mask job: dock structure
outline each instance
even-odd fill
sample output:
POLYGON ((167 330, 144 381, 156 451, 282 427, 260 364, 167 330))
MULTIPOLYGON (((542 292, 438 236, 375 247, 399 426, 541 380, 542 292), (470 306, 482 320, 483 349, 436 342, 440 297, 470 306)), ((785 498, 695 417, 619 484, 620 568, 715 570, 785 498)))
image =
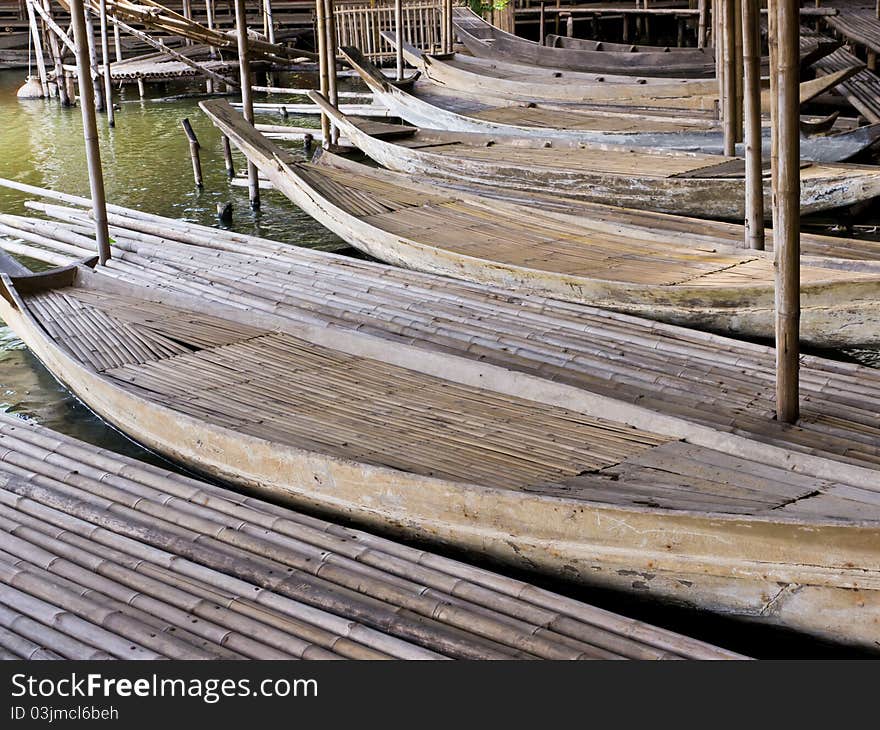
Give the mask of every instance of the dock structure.
POLYGON ((0 415, 0 658, 45 659, 601 659, 734 659, 741 655, 558 595, 521 581, 278 506, 130 459, 6 415, 0 415))

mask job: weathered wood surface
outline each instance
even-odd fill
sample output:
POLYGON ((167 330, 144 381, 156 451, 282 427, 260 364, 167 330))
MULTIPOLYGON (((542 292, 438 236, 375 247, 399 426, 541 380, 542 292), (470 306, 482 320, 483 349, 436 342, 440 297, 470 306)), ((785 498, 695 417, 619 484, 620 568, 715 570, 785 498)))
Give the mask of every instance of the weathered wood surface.
MULTIPOLYGON (((674 242, 625 236, 584 219, 539 211, 454 191, 391 172, 380 171, 326 155, 328 164, 319 166, 298 163, 236 115, 225 101, 213 101, 200 104, 218 128, 249 157, 282 193, 352 245, 381 260, 407 267, 512 288, 677 323, 747 336, 770 337, 773 331, 773 260, 767 253, 740 249, 703 251, 674 242)), ((802 270, 803 313, 801 335, 805 342, 826 346, 849 346, 880 342, 880 273, 835 269, 833 262, 818 260, 802 270)))
POLYGON ((114 454, 10 416, 0 415, 0 646, 19 658, 94 659, 326 659, 563 658, 713 659, 742 658, 737 654, 581 603, 504 576, 319 519, 114 454), (115 517, 111 520, 97 504, 109 505, 115 517))
MULTIPOLYGON (((489 185, 523 193, 551 193, 576 200, 612 204, 616 206, 710 218, 742 220, 745 213, 745 160, 712 156, 587 144, 563 153, 536 140, 529 145, 527 139, 514 144, 500 136, 405 127, 389 138, 387 129, 394 125, 383 125, 384 136, 371 134, 371 124, 345 116, 315 92, 309 96, 333 118, 347 139, 381 165, 392 170, 444 177, 455 183, 489 185)), ((841 167, 808 164, 801 171, 801 208, 805 214, 854 204, 880 195, 880 171, 873 167, 841 167)), ((769 179, 764 191, 765 208, 769 217, 771 192, 769 179)))
MULTIPOLYGON (((485 97, 468 97, 457 92, 449 92, 434 84, 416 85, 411 93, 389 83, 380 72, 355 49, 345 48, 342 53, 372 91, 378 105, 388 110, 388 115, 398 117, 416 126, 459 132, 477 132, 522 137, 540 136, 556 145, 576 146, 582 143, 599 143, 698 151, 710 154, 721 154, 723 149, 722 132, 707 127, 707 121, 698 110, 688 110, 684 118, 676 110, 671 117, 668 110, 641 112, 621 108, 609 109, 579 109, 564 105, 503 101, 485 97)), ((849 159, 875 144, 880 137, 880 123, 827 135, 803 136, 801 140, 801 158, 818 162, 839 162, 849 159)), ((769 129, 764 128, 763 144, 769 157, 769 129)))

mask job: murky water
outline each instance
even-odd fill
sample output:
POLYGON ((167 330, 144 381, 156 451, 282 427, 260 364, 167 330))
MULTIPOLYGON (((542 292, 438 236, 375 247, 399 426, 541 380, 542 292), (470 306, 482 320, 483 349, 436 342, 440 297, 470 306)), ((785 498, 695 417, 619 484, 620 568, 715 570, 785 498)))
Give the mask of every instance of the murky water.
MULTIPOLYGON (((199 111, 197 98, 157 99, 161 94, 181 94, 181 88, 152 92, 152 99, 138 100, 132 86, 121 96, 116 130, 108 129, 104 115, 98 115, 108 201, 158 214, 216 226, 216 203, 234 203, 234 229, 303 246, 329 247, 340 244, 338 239, 273 191, 263 191, 263 211, 255 215, 249 208, 246 189, 230 186, 226 178, 218 133, 199 111), (187 143, 179 122, 188 116, 201 144, 205 188, 199 192, 193 182, 187 143)), ((25 75, 20 71, 0 71, 0 176, 77 195, 88 196, 88 180, 84 159, 80 110, 63 110, 53 101, 18 101, 14 96, 25 75)), ((157 463, 163 462, 102 422, 72 396, 40 364, 0 320, 0 410, 15 413, 94 444, 157 463)), ((735 622, 664 608, 624 595, 578 589, 526 576, 521 577, 590 602, 700 637, 755 656, 834 656, 855 654, 764 627, 746 628, 735 622)), ((29 196, 0 187, 0 212, 26 213, 23 203, 29 196)), ((857 354, 861 361, 880 366, 880 355, 874 351, 857 354)), ((290 119, 289 124, 312 126, 314 119, 290 119)), ((284 84, 306 86, 306 79, 285 78, 284 84)), ((235 153, 238 167, 243 170, 243 159, 235 153)), ((474 562, 475 555, 459 556, 474 562)), ((194 84, 189 91, 201 90, 194 84)))

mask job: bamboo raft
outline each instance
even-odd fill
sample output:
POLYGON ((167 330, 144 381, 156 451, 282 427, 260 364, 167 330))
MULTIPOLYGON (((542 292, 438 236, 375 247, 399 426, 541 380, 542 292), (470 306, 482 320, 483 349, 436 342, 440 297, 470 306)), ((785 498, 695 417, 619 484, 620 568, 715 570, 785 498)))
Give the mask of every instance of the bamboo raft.
POLYGON ((626 51, 562 48, 542 45, 503 31, 491 25, 467 8, 453 8, 453 24, 460 40, 474 56, 530 65, 599 73, 629 74, 648 76, 688 77, 713 76, 715 72, 715 61, 711 49, 692 49, 675 53, 647 51, 630 52, 626 51))
MULTIPOLYGON (((547 193, 578 201, 605 203, 622 207, 710 218, 742 220, 745 214, 745 163, 741 158, 719 158, 715 156, 600 145, 584 145, 561 154, 558 150, 545 147, 541 140, 515 139, 476 133, 459 133, 375 123, 351 118, 331 105, 315 91, 308 96, 332 119, 345 138, 382 166, 395 171, 446 178, 451 184, 489 186, 522 194, 547 193)), ((880 195, 880 171, 875 167, 807 165, 801 170, 801 212, 805 214, 848 206, 880 195)), ((764 198, 768 219, 772 208, 768 166, 764 198)))
POLYGON ((126 458, 8 416, 0 418, 0 657, 31 659, 540 659, 735 659, 740 655, 582 603, 504 576, 319 519, 126 458))
MULTIPOLYGON (((647 579, 653 594, 672 598, 684 590, 697 606, 747 615, 753 610, 834 639, 874 645, 880 620, 877 490, 841 476, 828 480, 778 467, 769 461, 687 441, 673 435, 678 422, 655 414, 651 430, 617 420, 610 402, 572 402, 567 388, 552 392, 549 382, 472 361, 395 344, 371 336, 294 324, 282 318, 202 303, 199 299, 111 281, 80 265, 24 277, 3 276, 0 313, 45 365, 92 409, 144 445, 201 471, 296 504, 343 514, 365 523, 461 547, 522 565, 622 589, 647 579)), ((305 572, 293 580, 273 578, 270 585, 310 588, 305 572)), ((166 538, 178 545, 204 547, 178 528, 166 538)), ((103 514, 106 491, 95 511, 103 514)))
MULTIPOLYGON (((356 248, 380 260, 410 268, 510 288, 680 324, 745 336, 772 338, 774 305, 773 259, 767 252, 743 249, 706 250, 674 240, 621 234, 615 225, 516 205, 446 188, 393 172, 377 170, 327 154, 322 165, 297 163, 248 124, 221 100, 200 103, 213 122, 285 196, 356 248)), ((847 347, 880 343, 880 272, 818 258, 801 270, 801 337, 804 342, 827 347, 847 347)))
MULTIPOLYGON (((641 112, 619 108, 590 109, 561 104, 516 103, 484 97, 478 98, 450 92, 434 84, 415 85, 410 92, 388 81, 356 48, 342 48, 342 53, 373 93, 377 104, 387 109, 390 116, 396 116, 417 127, 438 128, 456 132, 476 132, 519 137, 541 137, 556 146, 572 146, 595 143, 697 151, 709 154, 722 154, 723 135, 696 110, 686 118, 670 115, 668 110, 641 112)), ((819 162, 839 162, 847 160, 874 146, 880 138, 880 123, 845 131, 820 135, 801 135, 801 159, 819 162)), ((769 156, 770 139, 769 129, 764 128, 763 146, 769 156)), ((737 145, 737 154, 743 154, 743 145, 737 145)))

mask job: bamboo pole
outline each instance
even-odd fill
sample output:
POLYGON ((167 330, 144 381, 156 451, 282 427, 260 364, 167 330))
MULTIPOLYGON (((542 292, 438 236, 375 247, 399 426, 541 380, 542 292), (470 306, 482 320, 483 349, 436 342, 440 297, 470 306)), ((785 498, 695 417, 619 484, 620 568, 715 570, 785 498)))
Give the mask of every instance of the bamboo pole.
POLYGON ((454 0, 445 0, 445 21, 447 45, 446 52, 451 53, 454 48, 455 36, 453 20, 453 8, 454 0))
POLYGON ((117 63, 121 63, 123 61, 123 57, 121 39, 121 33, 118 25, 113 23, 113 30, 115 53, 115 58, 117 63))
POLYGON ((112 96, 111 64, 109 52, 109 44, 106 0, 99 0, 99 13, 103 68, 102 74, 104 85, 103 84, 106 109, 108 116, 108 123, 110 127, 115 127, 115 112, 113 107, 112 96))
MULTIPOLYGON (((316 0, 316 32, 319 62, 319 83, 321 93, 325 98, 329 98, 329 87, 327 53, 326 14, 324 0, 316 0)), ((329 146, 331 137, 329 116, 321 112, 321 120, 322 140, 325 147, 329 146)))
POLYGON ((724 151, 725 156, 733 156, 735 152, 737 126, 736 121, 736 66, 734 57, 735 41, 735 26, 738 24, 734 14, 735 0, 720 0, 722 13, 720 21, 722 38, 723 77, 721 99, 721 105, 724 151))
POLYGON ((544 0, 540 3, 539 26, 539 41, 540 45, 546 45, 546 4, 544 0))
POLYGON ((402 0, 394 0, 395 38, 396 47, 395 49, 396 71, 396 77, 398 81, 402 81, 404 77, 403 44, 403 23, 402 0))
POLYGON ((88 39, 83 0, 70 0, 71 23, 76 49, 77 69, 80 92, 80 104, 83 122, 85 146, 97 248, 100 264, 106 264, 111 257, 104 186, 90 73, 90 65, 87 51, 88 39))
POLYGON ((707 40, 707 26, 708 0, 698 0, 698 7, 699 13, 698 20, 697 43, 699 48, 705 48, 707 40))
MULTIPOLYGON (((327 38, 326 42, 329 102, 338 109, 338 93, 336 51, 336 28, 334 8, 334 0, 324 0, 326 21, 325 25, 327 38)), ((331 145, 337 145, 339 137, 339 130, 331 121, 330 136, 331 145)))
POLYGON ((271 0, 263 0, 263 5, 266 22, 266 34, 268 42, 274 45, 275 43, 275 35, 273 11, 272 9, 271 0))
POLYGON ((760 38, 760 0, 742 0, 741 9, 744 62, 744 128, 746 171, 745 179, 746 187, 745 210, 745 246, 754 249, 763 250, 765 246, 764 235, 764 191, 763 184, 762 151, 761 95, 760 84, 761 69, 760 38))
POLYGON ((235 171, 229 138, 224 135, 221 139, 222 141, 222 147, 225 165, 228 178, 231 179, 235 178, 235 171))
POLYGON ((743 30, 741 21, 742 11, 742 0, 734 0, 733 23, 735 31, 734 60, 735 93, 734 100, 735 137, 737 142, 742 142, 744 138, 743 122, 744 104, 744 67, 743 44, 743 30))
POLYGON ((184 118, 181 122, 184 131, 188 140, 195 184, 199 188, 204 188, 200 157, 200 144, 188 118, 184 118))
MULTIPOLYGON (((97 50, 95 40, 95 32, 92 15, 88 10, 85 10, 85 18, 87 35, 86 39, 91 68, 99 69, 97 50)), ((104 96, 102 75, 99 72, 91 81, 93 87, 94 103, 96 111, 101 112, 107 111, 104 96)))
POLYGON ((37 23, 33 5, 36 0, 26 0, 26 8, 31 38, 43 97, 49 98, 50 94, 48 79, 43 52, 41 35, 37 23))
POLYGON ((770 0, 776 11, 778 60, 777 107, 776 123, 778 127, 778 173, 776 200, 778 228, 774 232, 775 273, 776 277, 776 310, 777 420, 791 424, 799 419, 799 330, 800 308, 800 183, 799 80, 799 4, 797 0, 770 0))
MULTIPOLYGON (((58 38, 54 29, 47 22, 49 47, 52 55, 53 60, 55 81, 60 102, 63 107, 67 107, 71 106, 71 100, 68 94, 63 65, 61 47, 58 38)), ((42 9, 36 2, 33 7, 41 16, 46 15, 51 21, 52 17, 50 0, 43 0, 43 4, 42 9)))
MULTIPOLYGON (((245 7, 244 0, 234 0, 235 8, 236 32, 237 33, 240 75, 240 80, 243 116, 248 123, 253 124, 254 120, 250 69, 245 7)), ((259 182, 257 167, 249 161, 248 166, 248 181, 250 205, 253 210, 259 210, 260 206, 259 182)))

